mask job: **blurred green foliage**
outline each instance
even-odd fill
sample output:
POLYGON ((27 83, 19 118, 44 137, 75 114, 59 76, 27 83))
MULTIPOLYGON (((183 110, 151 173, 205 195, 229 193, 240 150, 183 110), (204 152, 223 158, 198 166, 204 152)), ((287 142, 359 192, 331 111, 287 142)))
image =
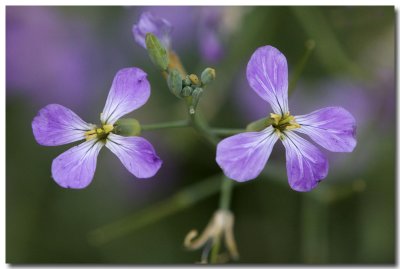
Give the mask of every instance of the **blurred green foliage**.
MULTIPOLYGON (((230 38, 225 57, 221 62, 211 65, 202 61, 194 39, 192 45, 177 51, 189 72, 200 73, 207 65, 216 69, 217 78, 206 90, 199 106, 212 126, 238 128, 244 128, 247 123, 241 115, 247 112, 236 107, 233 93, 238 84, 238 79, 245 79, 243 71, 251 55, 257 47, 268 44, 275 46, 286 55, 291 72, 303 56, 305 41, 313 39, 317 46, 299 79, 299 83, 313 83, 321 80, 343 78, 366 85, 365 95, 372 100, 387 100, 365 116, 369 124, 358 135, 357 149, 347 157, 345 164, 331 167, 327 180, 310 193, 296 193, 287 184, 284 154, 281 148, 276 148, 264 172, 258 179, 235 186, 231 208, 235 215, 235 235, 240 255, 239 263, 252 264, 302 264, 306 263, 329 264, 395 264, 395 111, 395 107, 394 46, 395 13, 392 7, 249 7, 230 38), (384 81, 377 75, 382 69, 393 73, 384 81), (378 94, 382 99, 374 99, 378 94)), ((200 260, 201 251, 190 252, 183 249, 183 238, 192 229, 202 230, 218 206, 217 192, 198 203, 103 245, 93 246, 88 240, 88 234, 98 228, 129 216, 170 197, 182 189, 220 172, 215 160, 215 152, 190 128, 145 132, 141 134, 153 143, 164 163, 159 175, 152 179, 140 180, 132 177, 112 154, 104 150, 100 155, 94 180, 88 188, 81 190, 63 189, 54 183, 50 174, 51 160, 71 146, 43 147, 35 142, 31 129, 31 122, 37 111, 48 103, 34 102, 21 91, 14 95, 14 89, 7 85, 6 123, 6 263, 87 263, 190 264, 200 260)), ((130 26, 139 19, 139 8, 111 7, 46 7, 67 21, 78 20, 90 26, 102 59, 86 63, 91 68, 103 68, 102 75, 93 77, 93 81, 87 90, 91 100, 86 107, 71 108, 86 120, 93 122, 104 103, 113 77, 118 69, 128 66, 138 66, 146 71, 152 87, 152 95, 148 104, 131 114, 143 124, 185 119, 185 105, 168 92, 165 81, 153 66, 141 47, 134 44, 130 26)), ((313 89, 301 93, 313 97, 313 89)))

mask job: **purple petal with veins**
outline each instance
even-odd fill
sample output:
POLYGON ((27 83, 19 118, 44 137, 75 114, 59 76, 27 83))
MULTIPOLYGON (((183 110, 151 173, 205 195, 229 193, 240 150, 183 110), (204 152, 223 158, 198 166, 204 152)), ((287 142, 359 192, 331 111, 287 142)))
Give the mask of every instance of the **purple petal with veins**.
POLYGON ((116 155, 127 169, 134 175, 138 178, 148 178, 154 176, 160 168, 162 164, 162 160, 158 157, 153 147, 150 142, 145 139, 141 137, 133 136, 135 137, 124 137, 111 133, 110 133, 107 139, 106 146, 108 148, 116 155))
POLYGON ((328 172, 328 162, 324 154, 315 146, 291 131, 287 131, 282 142, 286 150, 286 160, 287 172, 289 184, 293 190, 304 192, 309 191, 316 187, 318 183, 326 177, 328 172))
POLYGON ((50 104, 40 110, 32 122, 32 128, 35 139, 40 144, 46 146, 54 146, 61 145, 84 139, 85 137, 85 132, 93 128, 93 125, 85 122, 71 110, 59 104, 50 104))
POLYGON ((297 123, 299 123, 302 127, 294 130, 306 134, 314 141, 328 150, 335 152, 352 152, 356 145, 356 123, 354 118, 346 109, 339 107, 329 107, 320 109, 309 114, 295 117, 297 123))
POLYGON ((265 46, 257 49, 253 54, 247 66, 247 80, 252 88, 261 98, 270 103, 274 112, 281 115, 289 111, 288 106, 288 71, 286 57, 278 50, 271 46, 265 46))
POLYGON ((121 117, 128 113, 129 113, 145 104, 150 96, 150 84, 147 79, 147 75, 143 70, 133 67, 131 68, 125 68, 120 70, 116 75, 113 82, 102 113, 101 118, 102 123, 107 124, 113 124, 121 117))
POLYGON ((57 184, 65 188, 81 189, 87 187, 93 179, 96 167, 98 154, 104 143, 96 139, 92 139, 70 149, 63 153, 53 160, 52 167, 52 175, 57 184))
POLYGON ((241 182, 256 178, 264 168, 278 137, 274 132, 273 126, 271 126, 260 132, 247 132, 228 137, 220 142, 217 147, 216 160, 219 165, 227 176, 237 181, 241 182))

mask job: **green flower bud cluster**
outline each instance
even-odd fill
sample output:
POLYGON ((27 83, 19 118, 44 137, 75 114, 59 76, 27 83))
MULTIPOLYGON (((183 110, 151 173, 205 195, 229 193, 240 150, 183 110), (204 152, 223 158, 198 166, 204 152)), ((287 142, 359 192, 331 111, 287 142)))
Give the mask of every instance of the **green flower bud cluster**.
POLYGON ((215 78, 215 70, 211 68, 206 68, 201 75, 201 79, 199 79, 197 75, 193 74, 187 75, 183 78, 180 73, 177 69, 173 69, 169 72, 167 80, 168 87, 172 94, 181 99, 185 98, 189 105, 189 113, 194 114, 199 101, 202 95, 204 86, 212 82, 215 78))
POLYGON ((167 74, 167 81, 168 87, 172 94, 181 99, 185 99, 189 107, 189 113, 194 114, 197 106, 202 95, 204 87, 215 79, 216 73, 214 69, 207 67, 201 74, 200 78, 194 74, 186 75, 184 78, 177 68, 171 68, 169 56, 167 49, 162 45, 156 36, 150 33, 146 33, 146 47, 150 58, 154 65, 155 65, 167 74))

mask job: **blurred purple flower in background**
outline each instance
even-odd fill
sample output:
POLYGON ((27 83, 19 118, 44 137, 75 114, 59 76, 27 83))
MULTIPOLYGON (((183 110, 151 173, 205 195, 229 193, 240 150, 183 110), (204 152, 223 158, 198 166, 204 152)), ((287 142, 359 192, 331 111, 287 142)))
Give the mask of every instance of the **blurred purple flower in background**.
POLYGON ((171 49, 170 39, 174 39, 174 47, 180 49, 186 46, 191 48, 195 44, 198 46, 202 59, 208 62, 215 63, 220 62, 226 53, 227 48, 225 45, 226 41, 240 24, 241 17, 247 12, 247 8, 237 7, 178 7, 156 6, 143 8, 138 23, 132 27, 135 40, 138 44, 145 48, 144 38, 146 32, 150 32, 157 36, 160 40, 167 48, 171 49))
POLYGON ((88 64, 94 57, 95 49, 91 40, 92 35, 88 25, 76 20, 65 19, 62 13, 54 7, 6 7, 6 72, 7 96, 23 95, 39 103, 61 101, 69 105, 82 104, 86 102, 88 85, 90 80, 89 71, 88 64))
POLYGON ((155 35, 163 45, 165 48, 169 49, 171 41, 170 38, 170 34, 172 30, 171 24, 165 19, 153 16, 150 12, 145 12, 141 14, 138 24, 134 24, 132 28, 132 32, 134 36, 135 41, 141 46, 146 49, 146 45, 145 40, 147 33, 151 33, 155 35))
POLYGON ((154 176, 161 166, 162 162, 156 154, 152 145, 145 139, 137 136, 129 137, 124 137, 114 133, 114 127, 117 120, 124 115, 140 107, 147 102, 150 95, 150 85, 146 77, 148 75, 139 68, 126 68, 121 70, 116 74, 103 111, 100 115, 102 125, 99 129, 96 125, 87 123, 72 111, 66 107, 56 104, 51 104, 41 109, 32 122, 32 127, 35 138, 39 144, 47 146, 61 145, 85 139, 85 142, 66 151, 53 160, 52 167, 52 176, 59 185, 65 188, 75 188, 79 189, 87 187, 92 180, 95 172, 98 154, 104 145, 112 151, 132 174, 139 178, 146 178, 154 176))
POLYGON ((273 146, 279 138, 282 142, 286 150, 286 161, 288 178, 291 188, 297 191, 309 191, 317 186, 318 182, 325 178, 328 172, 328 162, 324 154, 315 146, 292 131, 296 131, 308 135, 312 140, 328 150, 335 152, 351 152, 356 145, 355 132, 355 120, 349 112, 340 107, 328 107, 317 110, 307 115, 291 116, 288 107, 288 71, 286 57, 275 48, 270 46, 264 46, 256 50, 249 61, 247 68, 247 78, 250 85, 257 94, 271 105, 274 112, 271 116, 272 124, 259 132, 246 132, 224 139, 218 144, 216 160, 227 176, 240 182, 256 178, 262 171, 271 153, 273 146))
POLYGON ((199 16, 200 17, 198 30, 200 49, 201 54, 206 61, 214 63, 217 62, 223 58, 225 49, 222 42, 221 35, 221 24, 223 12, 223 7, 205 7, 200 9, 199 16))

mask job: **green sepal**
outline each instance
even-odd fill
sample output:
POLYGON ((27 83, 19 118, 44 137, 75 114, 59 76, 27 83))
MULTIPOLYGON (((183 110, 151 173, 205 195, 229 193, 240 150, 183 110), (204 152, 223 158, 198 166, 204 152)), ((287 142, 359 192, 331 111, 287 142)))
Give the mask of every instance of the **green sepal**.
POLYGON ((261 131, 268 127, 268 126, 272 125, 273 121, 273 119, 269 117, 265 117, 267 118, 262 118, 258 120, 254 121, 247 125, 246 130, 249 131, 254 131, 256 132, 261 131))
POLYGON ((135 119, 131 118, 122 118, 117 121, 114 126, 114 132, 117 134, 124 136, 139 136, 141 132, 141 127, 139 121, 135 119))
POLYGON ((150 33, 146 33, 146 47, 150 58, 153 63, 158 67, 165 71, 166 71, 169 63, 169 57, 168 52, 160 42, 156 36, 150 33))
POLYGON ((182 78, 178 70, 176 69, 172 69, 169 74, 167 80, 168 87, 172 94, 174 94, 176 97, 181 98, 182 86, 182 78))

